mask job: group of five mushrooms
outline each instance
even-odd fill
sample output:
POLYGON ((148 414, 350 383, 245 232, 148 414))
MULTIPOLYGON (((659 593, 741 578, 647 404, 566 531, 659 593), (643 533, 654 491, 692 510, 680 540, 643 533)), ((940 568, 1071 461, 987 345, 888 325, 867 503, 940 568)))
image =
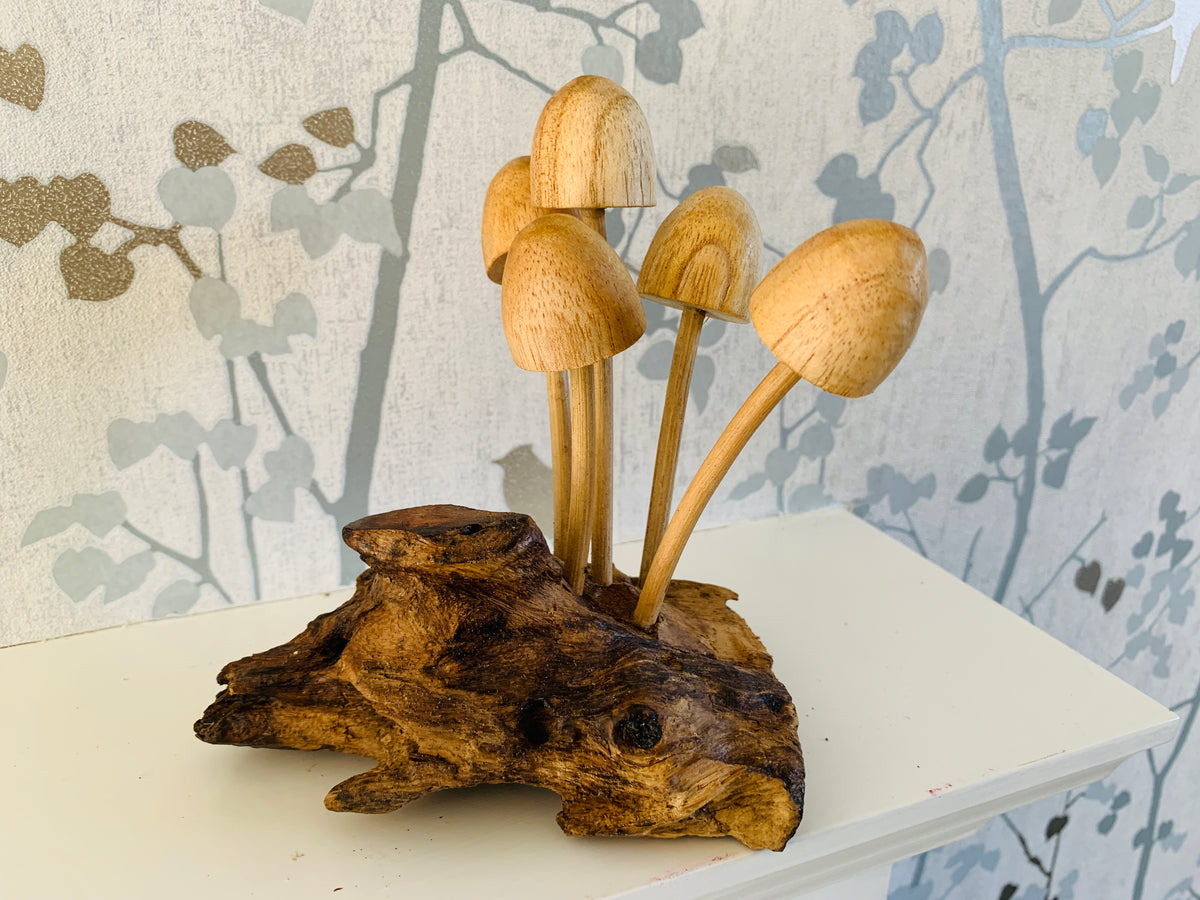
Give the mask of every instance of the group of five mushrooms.
POLYGON ((686 198, 662 223, 649 246, 636 286, 604 235, 605 209, 654 205, 656 176, 650 132, 638 104, 619 85, 598 76, 582 76, 564 86, 546 105, 536 127, 531 155, 510 161, 495 175, 485 199, 482 235, 488 278, 502 285, 502 318, 509 348, 518 367, 547 374, 554 492, 554 547, 572 591, 583 592, 587 573, 601 587, 612 582, 612 358, 636 342, 647 327, 641 299, 681 309, 660 432, 633 621, 645 629, 654 625, 679 557, 703 510, 739 452, 772 409, 801 378, 841 397, 860 397, 873 391, 893 369, 914 338, 927 298, 925 250, 919 238, 908 228, 879 219, 838 223, 798 246, 758 282, 762 238, 754 212, 739 193, 724 187, 705 188, 686 198), (690 380, 702 325, 708 316, 735 322, 749 321, 779 361, 743 404, 701 465, 673 516, 668 519, 690 380))

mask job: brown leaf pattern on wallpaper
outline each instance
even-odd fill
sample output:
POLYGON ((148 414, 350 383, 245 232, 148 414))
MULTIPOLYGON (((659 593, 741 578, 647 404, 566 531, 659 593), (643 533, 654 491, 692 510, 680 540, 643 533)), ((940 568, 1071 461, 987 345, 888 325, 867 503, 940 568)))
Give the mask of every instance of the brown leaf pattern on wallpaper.
POLYGON ((304 119, 302 125, 307 132, 319 140, 334 147, 345 148, 355 141, 353 117, 347 107, 338 107, 316 113, 304 119))
POLYGON ((292 143, 279 148, 260 164, 259 169, 269 177, 294 185, 301 185, 317 172, 316 162, 309 148, 303 145, 292 143))
POLYGON ((43 59, 38 50, 28 44, 24 44, 12 53, 0 46, 0 98, 33 111, 39 108, 43 99, 45 82, 45 68, 43 59))
POLYGON ((46 207, 44 187, 32 176, 24 176, 11 183, 0 179, 0 238, 20 248, 41 233, 50 221, 46 207))
POLYGON ((135 268, 127 256, 134 248, 145 245, 165 245, 176 254, 192 276, 198 279, 202 273, 179 239, 180 224, 163 229, 131 222, 112 215, 110 194, 103 182, 93 173, 83 173, 72 178, 55 175, 47 185, 30 176, 24 176, 11 183, 0 178, 0 239, 20 248, 32 240, 52 223, 57 223, 77 240, 60 253, 59 266, 70 298, 93 301, 110 300, 124 293, 132 283, 135 268), (109 254, 89 242, 105 223, 111 223, 130 232, 132 236, 109 254))
POLYGON ((131 284, 134 276, 134 267, 127 256, 107 253, 89 244, 77 243, 64 248, 60 256, 60 267, 70 298, 93 301, 109 300, 125 292, 131 284))
POLYGON ((236 152, 219 132, 207 124, 197 121, 191 120, 179 124, 172 134, 175 156, 184 166, 193 171, 206 167, 219 165, 230 155, 236 152))

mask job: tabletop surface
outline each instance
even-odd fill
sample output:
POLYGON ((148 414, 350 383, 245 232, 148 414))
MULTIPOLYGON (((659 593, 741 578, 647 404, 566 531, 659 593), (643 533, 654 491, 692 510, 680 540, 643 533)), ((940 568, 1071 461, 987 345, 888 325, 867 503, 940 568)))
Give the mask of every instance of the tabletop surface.
MULTIPOLYGON (((285 642, 317 614, 337 606, 350 592, 244 606, 0 650, 1 772, 5 785, 0 844, 0 894, 16 897, 377 897, 602 898, 632 893, 660 899, 742 891, 753 881, 770 897, 772 885, 811 888, 949 841, 999 812, 1102 776, 1127 756, 1170 739, 1179 723, 1174 714, 844 510, 833 509, 697 532, 677 574, 730 587, 742 594, 736 606, 775 657, 775 672, 795 698, 807 771, 805 817, 784 853, 752 852, 730 839, 567 838, 556 827, 557 795, 533 787, 499 786, 442 792, 382 816, 330 813, 321 804, 327 788, 374 763, 338 754, 203 745, 190 726, 216 694, 215 674, 225 662, 285 642)), ((618 547, 617 565, 636 571, 639 547, 618 547)))

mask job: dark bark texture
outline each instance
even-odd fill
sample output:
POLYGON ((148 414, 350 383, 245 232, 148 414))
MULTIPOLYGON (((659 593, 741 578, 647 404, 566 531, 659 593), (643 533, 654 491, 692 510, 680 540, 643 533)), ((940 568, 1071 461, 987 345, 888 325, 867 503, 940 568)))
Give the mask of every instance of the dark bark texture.
POLYGON ((560 565, 529 516, 431 505, 372 516, 345 527, 343 537, 368 563, 352 598, 282 646, 229 664, 217 676, 225 688, 194 727, 198 737, 209 742, 273 748, 332 749, 374 758, 378 766, 333 787, 324 800, 330 810, 386 812, 433 790, 491 783, 520 783, 552 788, 564 801, 558 822, 567 834, 676 836, 729 834, 751 847, 782 850, 802 817, 804 770, 792 697, 771 672, 772 660, 745 622, 726 606, 732 591, 688 581, 674 581, 653 635, 627 623, 638 593, 627 578, 601 589, 589 581, 582 597, 567 588, 560 565))

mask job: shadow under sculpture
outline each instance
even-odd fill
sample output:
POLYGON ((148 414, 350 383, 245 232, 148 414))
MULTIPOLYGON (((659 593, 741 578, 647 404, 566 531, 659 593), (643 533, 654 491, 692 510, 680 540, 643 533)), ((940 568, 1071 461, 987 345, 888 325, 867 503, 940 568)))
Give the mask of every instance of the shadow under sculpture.
POLYGON ((793 704, 786 688, 772 675, 772 659, 744 621, 725 605, 737 595, 725 589, 688 581, 671 581, 659 618, 649 633, 629 623, 638 592, 620 573, 608 587, 588 579, 580 595, 570 590, 539 529, 527 515, 428 505, 364 518, 344 528, 343 537, 368 565, 351 599, 281 646, 226 665, 217 678, 226 687, 195 725, 196 736, 211 743, 294 749, 333 749, 376 759, 377 767, 334 786, 324 801, 329 810, 385 813, 434 790, 493 783, 517 783, 548 787, 563 798, 558 823, 568 835, 732 836, 751 847, 781 850, 801 822, 805 772, 793 704))

